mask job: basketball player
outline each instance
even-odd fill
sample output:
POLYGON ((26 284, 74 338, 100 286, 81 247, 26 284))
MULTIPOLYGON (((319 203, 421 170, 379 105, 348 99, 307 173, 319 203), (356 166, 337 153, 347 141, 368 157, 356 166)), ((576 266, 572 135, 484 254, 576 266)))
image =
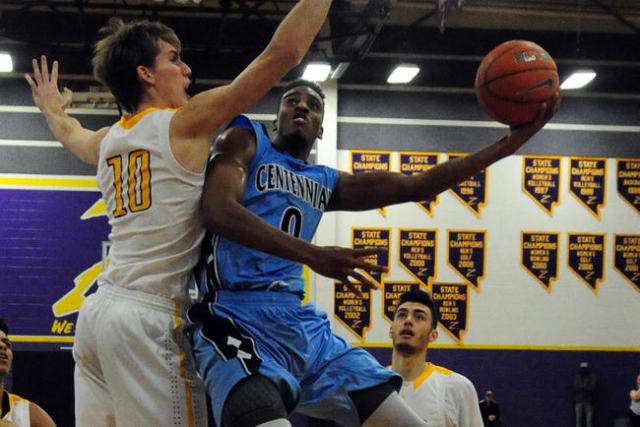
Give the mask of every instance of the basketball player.
POLYGON ((316 84, 297 80, 287 86, 281 98, 274 128, 276 135, 272 143, 262 125, 241 116, 235 119, 214 145, 203 196, 203 215, 206 227, 214 232, 203 241, 204 282, 200 285, 206 299, 189 310, 188 319, 197 325, 193 338, 196 362, 212 399, 215 422, 223 427, 251 426, 270 421, 272 426, 288 426, 287 416, 293 409, 317 418, 333 419, 344 425, 395 426, 413 426, 426 425, 402 401, 396 391, 401 386, 402 378, 383 368, 364 350, 352 347, 331 332, 327 316, 311 303, 301 306, 304 292, 301 262, 318 272, 346 283, 350 277, 359 281, 364 278, 350 266, 332 264, 322 251, 309 243, 325 210, 367 210, 397 203, 423 200, 448 188, 513 152, 535 134, 557 111, 559 100, 540 112, 535 122, 510 131, 508 136, 472 155, 443 163, 420 175, 408 176, 397 173, 371 173, 355 175, 305 163, 315 140, 322 137, 324 95, 316 84))
POLYGON ((36 404, 25 399, 17 395, 9 393, 4 387, 4 381, 11 368, 13 358, 12 345, 8 336, 9 332, 9 328, 4 319, 0 316, 0 427, 55 427, 55 423, 47 413, 36 404))
POLYGON ((55 61, 50 75, 45 57, 33 61, 34 77, 26 76, 36 104, 42 111, 53 134, 65 147, 85 162, 97 165, 97 179, 111 227, 109 265, 99 278, 99 289, 83 303, 78 320, 74 347, 76 424, 83 427, 108 425, 137 426, 161 425, 189 426, 206 424, 206 405, 203 385, 193 367, 192 353, 183 332, 183 316, 188 304, 187 287, 197 260, 204 230, 197 214, 211 140, 218 127, 250 106, 301 60, 326 17, 331 0, 300 0, 280 24, 268 46, 231 84, 200 93, 189 100, 186 94, 191 70, 180 58, 180 41, 174 32, 163 23, 144 21, 126 24, 112 20, 100 33, 105 37, 97 43, 93 60, 94 76, 111 90, 119 104, 129 113, 111 127, 94 132, 86 129, 63 111, 71 97, 70 91, 59 92, 57 86, 58 65, 55 61))
POLYGON ((438 339, 437 318, 434 304, 427 292, 420 290, 404 292, 400 297, 394 315, 394 320, 389 332, 393 345, 392 370, 401 375, 404 380, 400 395, 411 408, 430 426, 453 427, 483 427, 483 422, 475 388, 467 378, 457 373, 426 361, 428 345, 438 339))

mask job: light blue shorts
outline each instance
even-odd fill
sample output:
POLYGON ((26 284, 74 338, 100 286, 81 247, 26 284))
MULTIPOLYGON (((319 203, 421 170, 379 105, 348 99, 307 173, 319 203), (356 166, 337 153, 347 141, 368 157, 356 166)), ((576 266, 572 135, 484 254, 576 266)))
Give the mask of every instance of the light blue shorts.
POLYGON ((236 383, 250 375, 259 373, 271 379, 278 388, 288 412, 296 411, 313 417, 333 420, 347 426, 360 425, 358 415, 349 393, 391 381, 398 389, 402 382, 401 377, 380 365, 367 351, 354 347, 332 333, 326 313, 309 303, 301 307, 299 296, 285 292, 253 291, 242 292, 222 291, 216 293, 216 303, 199 303, 189 310, 188 317, 195 327, 192 335, 195 359, 211 399, 216 423, 221 426, 222 409, 227 396, 236 383))

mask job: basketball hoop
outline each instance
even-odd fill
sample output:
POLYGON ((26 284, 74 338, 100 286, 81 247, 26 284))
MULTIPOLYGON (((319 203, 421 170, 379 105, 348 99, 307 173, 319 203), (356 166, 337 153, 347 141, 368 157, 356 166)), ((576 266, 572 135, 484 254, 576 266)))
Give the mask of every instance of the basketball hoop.
POLYGON ((437 24, 441 32, 443 32, 445 24, 452 7, 456 9, 458 13, 461 13, 464 5, 464 0, 436 0, 436 26, 437 24))

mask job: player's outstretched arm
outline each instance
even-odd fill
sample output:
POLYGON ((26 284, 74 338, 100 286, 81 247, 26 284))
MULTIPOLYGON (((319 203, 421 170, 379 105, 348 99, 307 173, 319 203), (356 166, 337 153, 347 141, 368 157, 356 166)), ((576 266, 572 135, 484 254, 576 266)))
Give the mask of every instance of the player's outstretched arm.
POLYGON ((244 111, 265 95, 267 91, 282 79, 287 72, 301 61, 322 25, 330 8, 331 0, 300 0, 281 22, 267 47, 231 84, 206 91, 194 96, 180 114, 176 115, 172 124, 172 141, 174 136, 200 139, 204 138, 208 144, 218 127, 244 111))
POLYGON ((65 109, 71 103, 72 92, 66 87, 61 95, 57 85, 58 73, 58 62, 54 61, 50 75, 46 58, 43 54, 40 67, 36 59, 32 60, 34 78, 28 74, 24 75, 31 88, 34 101, 45 117, 49 127, 57 140, 61 142, 64 148, 70 151, 83 161, 92 164, 98 164, 99 144, 109 128, 104 128, 96 132, 82 127, 78 120, 67 115, 65 109))
POLYGON ((550 105, 543 105, 535 121, 517 128, 510 129, 508 135, 496 142, 472 154, 442 163, 423 173, 410 176, 392 172, 368 173, 354 175, 341 172, 337 187, 330 200, 327 210, 350 210, 355 211, 372 209, 385 206, 413 201, 421 201, 448 189, 465 180, 499 160, 512 154, 541 129, 553 116, 559 108, 560 97, 558 93, 550 105))
MULTIPOLYGON (((360 250, 336 247, 320 247, 294 237, 271 225, 244 207, 242 203, 251 163, 256 151, 255 135, 244 127, 233 127, 222 134, 216 141, 202 196, 202 214, 205 227, 223 237, 247 247, 289 260, 304 263, 318 273, 337 280, 348 285, 350 277, 359 282, 374 288, 378 287, 355 269, 359 269, 369 272, 378 272, 385 271, 386 267, 371 264, 364 261, 364 257, 378 253, 375 249, 360 250)), ((355 287, 349 286, 354 292, 359 293, 355 287)))

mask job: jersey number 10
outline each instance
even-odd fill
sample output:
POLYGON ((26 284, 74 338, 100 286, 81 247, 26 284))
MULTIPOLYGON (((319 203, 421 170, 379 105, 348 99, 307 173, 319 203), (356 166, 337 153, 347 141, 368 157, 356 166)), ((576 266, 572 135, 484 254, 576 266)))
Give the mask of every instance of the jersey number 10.
POLYGON ((150 160, 150 153, 146 150, 137 150, 129 153, 128 158, 128 165, 126 165, 126 171, 123 169, 123 162, 125 155, 119 155, 111 157, 106 160, 108 165, 113 169, 115 193, 115 208, 113 212, 115 217, 125 216, 128 213, 123 195, 126 190, 128 201, 128 210, 131 212, 138 212, 148 209, 151 205, 151 198, 150 183, 151 171, 149 166, 150 160), (127 176, 122 176, 125 171, 127 176))

